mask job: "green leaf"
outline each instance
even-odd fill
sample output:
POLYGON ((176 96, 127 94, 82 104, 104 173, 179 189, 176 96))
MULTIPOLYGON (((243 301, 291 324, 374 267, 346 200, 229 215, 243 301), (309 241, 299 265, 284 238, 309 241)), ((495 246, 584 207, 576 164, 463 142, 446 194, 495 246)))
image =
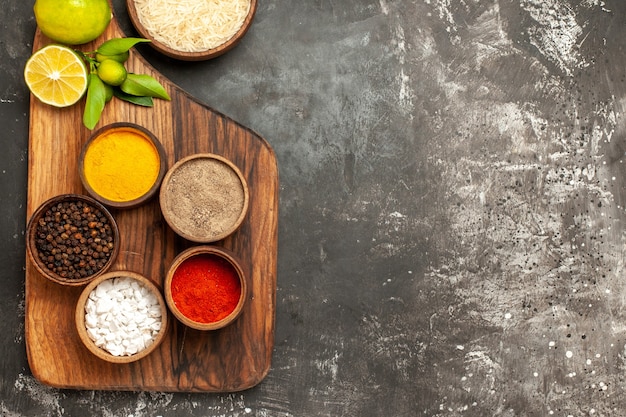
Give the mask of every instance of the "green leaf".
POLYGON ((99 46, 96 52, 103 55, 116 55, 124 53, 131 49, 135 45, 142 42, 150 42, 150 40, 142 38, 135 38, 129 37, 127 38, 116 38, 108 40, 99 46))
POLYGON ((125 81, 121 85, 120 87, 122 91, 128 94, 138 96, 146 96, 160 98, 166 100, 170 100, 170 97, 162 85, 155 79, 149 75, 129 73, 125 81))
POLYGON ((113 86, 103 83, 103 84, 105 88, 105 103, 106 103, 110 102, 114 95, 114 90, 113 86))
POLYGON ((114 96, 122 100, 138 105, 146 107, 153 107, 153 101, 152 97, 146 96, 137 96, 128 94, 116 88, 113 91, 114 96))
POLYGON ((88 87, 85 107, 83 115, 83 123, 89 130, 93 129, 99 120, 106 103, 106 88, 100 79, 94 72, 89 75, 89 83, 88 87))

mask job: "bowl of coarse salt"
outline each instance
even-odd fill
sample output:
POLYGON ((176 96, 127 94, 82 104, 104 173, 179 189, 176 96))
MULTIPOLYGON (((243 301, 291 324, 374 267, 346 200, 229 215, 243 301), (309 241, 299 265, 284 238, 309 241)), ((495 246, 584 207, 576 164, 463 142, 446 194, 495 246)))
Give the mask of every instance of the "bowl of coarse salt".
POLYGON ((172 58, 187 61, 199 61, 214 58, 232 49, 247 32, 251 24, 257 8, 257 0, 178 0, 174 2, 170 0, 127 0, 127 8, 130 19, 137 30, 143 37, 150 40, 150 45, 156 50, 172 58))
POLYGON ((139 274, 129 271, 111 271, 99 277, 87 285, 81 294, 77 303, 75 315, 76 326, 80 339, 89 351, 101 359, 114 363, 130 363, 145 357, 157 348, 162 341, 167 330, 167 307, 159 288, 149 279, 139 274))

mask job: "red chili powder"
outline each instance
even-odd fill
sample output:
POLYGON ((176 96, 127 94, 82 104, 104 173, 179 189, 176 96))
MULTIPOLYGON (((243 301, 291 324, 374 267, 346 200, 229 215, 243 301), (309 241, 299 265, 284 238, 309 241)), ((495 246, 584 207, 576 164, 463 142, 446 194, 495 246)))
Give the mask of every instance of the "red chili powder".
POLYGON ((176 270, 172 278, 171 289, 172 298, 179 311, 188 318, 198 323, 211 323, 223 319, 233 311, 237 305, 241 294, 241 285, 234 267, 227 261, 219 256, 207 255, 196 255, 182 262, 176 270))

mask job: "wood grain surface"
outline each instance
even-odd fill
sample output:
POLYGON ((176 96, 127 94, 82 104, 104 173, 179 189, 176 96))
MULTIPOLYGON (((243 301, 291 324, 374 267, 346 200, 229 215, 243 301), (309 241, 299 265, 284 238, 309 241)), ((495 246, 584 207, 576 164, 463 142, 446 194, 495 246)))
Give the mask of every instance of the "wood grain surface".
MULTIPOLYGON (((30 261, 26 262, 25 286, 26 296, 25 329, 28 360, 33 375, 43 383, 59 388, 199 392, 232 392, 247 389, 259 383, 269 371, 274 335, 277 249, 278 170, 274 152, 267 142, 252 131, 197 101, 158 73, 133 49, 127 67, 131 72, 153 75, 165 86, 171 97, 171 101, 156 100, 153 109, 136 106, 115 99, 107 105, 96 129, 109 123, 127 121, 146 127, 157 136, 165 148, 168 166, 185 156, 201 152, 216 153, 229 159, 242 171, 250 187, 250 208, 247 218, 236 233, 216 244, 237 253, 247 277, 250 291, 244 311, 235 323, 220 331, 202 332, 185 327, 172 316, 166 339, 155 352, 132 364, 113 364, 105 362, 89 352, 80 342, 73 319, 75 306, 82 288, 69 288, 48 281, 37 273, 30 261)), ((83 102, 65 109, 58 109, 43 104, 31 96, 29 145, 27 217, 47 198, 64 193, 86 193, 79 179, 77 163, 81 148, 91 133, 82 123, 83 102)), ((156 198, 146 205, 133 209, 111 211, 119 224, 122 250, 112 270, 129 270, 141 273, 160 285, 173 258, 191 243, 176 236, 164 221, 156 198)), ((124 36, 114 17, 106 32, 94 42, 79 48, 89 52, 107 39, 124 36)), ((33 45, 34 51, 51 42, 37 30, 33 45)))

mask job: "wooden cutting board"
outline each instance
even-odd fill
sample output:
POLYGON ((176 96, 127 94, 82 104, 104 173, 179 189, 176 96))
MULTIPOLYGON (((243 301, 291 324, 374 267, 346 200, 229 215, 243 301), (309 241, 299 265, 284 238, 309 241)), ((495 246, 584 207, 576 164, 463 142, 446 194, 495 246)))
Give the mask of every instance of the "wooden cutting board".
MULTIPOLYGON (((160 347, 145 358, 130 364, 110 364, 94 356, 81 344, 73 320, 75 305, 82 288, 69 288, 50 282, 41 276, 27 258, 25 280, 25 332, 28 361, 33 375, 44 384, 61 388, 85 389, 205 392, 232 392, 247 389, 259 383, 269 372, 274 334, 277 258, 278 170, 275 155, 269 144, 253 131, 199 102, 158 73, 133 49, 126 67, 132 72, 152 75, 165 86, 172 101, 155 100, 154 108, 143 108, 115 99, 108 104, 96 128, 115 122, 132 122, 146 127, 158 137, 166 150, 168 167, 181 158, 194 153, 209 152, 224 156, 237 165, 247 179, 250 190, 250 206, 247 218, 235 234, 216 244, 232 250, 239 256, 251 290, 242 315, 235 323, 220 331, 202 332, 185 327, 171 316, 167 337, 160 347)), ((81 124, 84 101, 69 108, 57 109, 41 103, 31 95, 28 174, 27 217, 46 199, 64 193, 86 193, 79 179, 77 163, 81 147, 92 133, 81 124)), ((131 270, 145 275, 158 284, 163 282, 168 266, 175 256, 191 244, 173 234, 162 217, 157 198, 136 209, 111 211, 120 225, 121 249, 113 270, 131 270)), ((106 32, 98 40, 79 48, 90 52, 107 39, 124 36, 114 17, 106 32)), ((33 52, 51 41, 37 31, 34 38, 33 52)))

